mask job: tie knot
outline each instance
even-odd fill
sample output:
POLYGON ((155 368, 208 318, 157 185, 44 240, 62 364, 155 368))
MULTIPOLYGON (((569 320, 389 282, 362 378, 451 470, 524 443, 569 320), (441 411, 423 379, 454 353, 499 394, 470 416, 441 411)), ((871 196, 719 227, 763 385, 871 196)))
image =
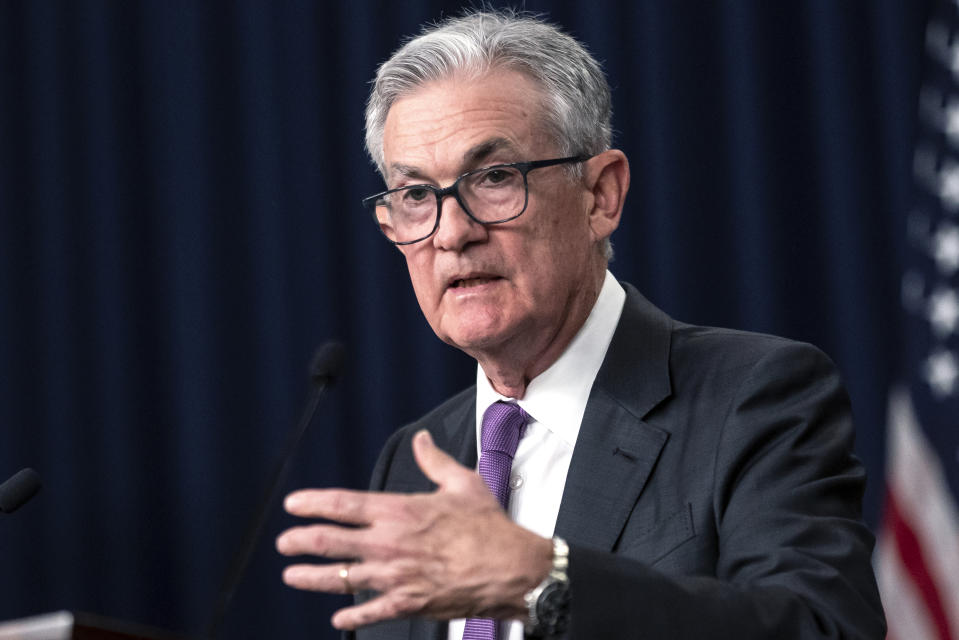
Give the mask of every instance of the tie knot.
POLYGON ((481 446, 481 451, 497 451, 513 457, 524 429, 530 417, 521 407, 513 403, 497 402, 489 406, 484 414, 482 427, 481 446))

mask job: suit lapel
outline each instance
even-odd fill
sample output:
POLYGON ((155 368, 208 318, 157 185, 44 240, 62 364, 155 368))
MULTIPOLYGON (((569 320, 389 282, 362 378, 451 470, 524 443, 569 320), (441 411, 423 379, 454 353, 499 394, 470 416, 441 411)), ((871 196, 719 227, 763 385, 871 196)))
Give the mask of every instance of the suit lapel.
POLYGON ((594 393, 590 400, 572 458, 556 527, 556 533, 571 543, 604 550, 612 549, 654 467, 668 436, 664 431, 648 426, 604 394, 594 393))
POLYGON ((468 400, 447 414, 443 420, 441 429, 436 440, 438 445, 463 465, 472 468, 476 466, 477 456, 475 430, 476 395, 475 388, 467 396, 468 400))
POLYGON ((627 297, 619 324, 591 392, 571 462, 555 531, 570 543, 606 550, 613 549, 626 522, 655 466, 669 433, 644 423, 643 417, 670 394, 668 363, 671 321, 628 284, 624 284, 627 297))

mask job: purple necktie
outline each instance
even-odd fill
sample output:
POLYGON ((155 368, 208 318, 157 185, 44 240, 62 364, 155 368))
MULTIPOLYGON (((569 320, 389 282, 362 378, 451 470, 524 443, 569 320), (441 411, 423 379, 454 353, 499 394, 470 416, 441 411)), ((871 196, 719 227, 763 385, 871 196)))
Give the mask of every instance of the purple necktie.
MULTIPOLYGON (((481 453, 478 466, 479 474, 502 507, 506 510, 509 500, 509 478, 514 455, 530 416, 516 404, 496 402, 487 409, 483 418, 481 438, 481 453)), ((498 640, 498 631, 496 621, 488 618, 471 618, 466 621, 463 640, 498 640)))

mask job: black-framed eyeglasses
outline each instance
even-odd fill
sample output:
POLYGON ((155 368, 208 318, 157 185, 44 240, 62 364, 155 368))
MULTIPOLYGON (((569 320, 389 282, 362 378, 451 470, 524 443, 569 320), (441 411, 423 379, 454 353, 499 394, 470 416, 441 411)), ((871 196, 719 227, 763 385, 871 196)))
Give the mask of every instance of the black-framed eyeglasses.
POLYGON ((534 169, 586 161, 590 156, 579 155, 563 158, 493 165, 461 174, 449 187, 441 188, 426 184, 411 185, 389 190, 363 199, 363 206, 370 210, 378 227, 389 241, 397 245, 406 245, 421 241, 431 236, 439 227, 443 199, 451 194, 471 219, 480 224, 489 225, 507 222, 518 217, 526 210, 528 202, 528 185, 527 174, 534 169))

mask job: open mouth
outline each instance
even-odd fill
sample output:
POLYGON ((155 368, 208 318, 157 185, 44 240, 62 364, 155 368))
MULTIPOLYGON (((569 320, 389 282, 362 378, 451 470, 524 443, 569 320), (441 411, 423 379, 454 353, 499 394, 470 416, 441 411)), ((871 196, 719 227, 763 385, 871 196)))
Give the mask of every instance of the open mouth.
POLYGON ((474 277, 458 279, 454 279, 449 286, 451 288, 466 288, 484 285, 499 279, 499 277, 491 276, 483 276, 481 277, 474 277))

